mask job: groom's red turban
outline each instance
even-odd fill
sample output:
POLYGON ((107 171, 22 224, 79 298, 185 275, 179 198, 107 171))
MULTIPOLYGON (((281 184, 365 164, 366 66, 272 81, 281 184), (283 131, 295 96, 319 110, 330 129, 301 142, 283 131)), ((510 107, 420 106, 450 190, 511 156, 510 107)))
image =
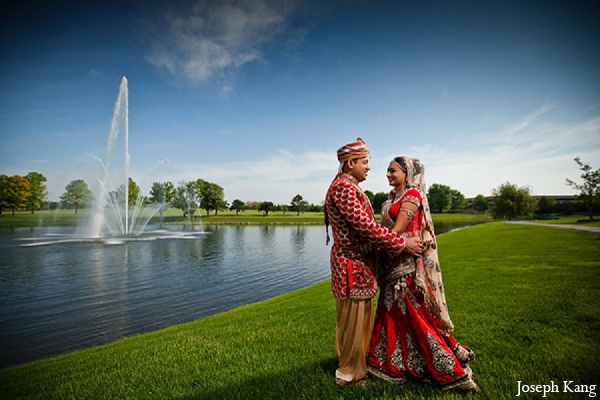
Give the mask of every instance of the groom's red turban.
POLYGON ((365 158, 369 157, 369 152, 364 141, 360 138, 357 138, 357 141, 352 143, 347 144, 337 150, 337 157, 339 162, 342 163, 351 159, 365 158))

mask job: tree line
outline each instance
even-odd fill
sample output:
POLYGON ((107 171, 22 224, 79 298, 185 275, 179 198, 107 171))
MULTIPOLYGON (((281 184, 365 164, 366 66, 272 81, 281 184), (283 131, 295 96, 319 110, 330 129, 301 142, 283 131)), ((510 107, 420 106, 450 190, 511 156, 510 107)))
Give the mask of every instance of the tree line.
MULTIPOLYGON (((140 187, 129 177, 128 184, 128 204, 133 205, 139 198, 144 203, 157 207, 162 218, 164 210, 169 207, 180 209, 185 217, 193 218, 198 209, 204 209, 209 216, 212 211, 216 216, 221 209, 235 211, 236 215, 248 209, 262 211, 265 217, 270 211, 295 212, 299 215, 302 211, 322 212, 322 205, 309 204, 299 193, 291 199, 290 204, 276 205, 270 201, 244 201, 236 199, 229 203, 224 199, 224 190, 220 185, 200 179, 180 183, 176 186, 170 181, 153 183, 148 196, 142 196, 140 187)), ((593 220, 593 215, 600 210, 600 169, 593 170, 589 163, 584 163, 576 156, 575 161, 581 169, 582 185, 567 178, 565 183, 580 192, 576 204, 564 203, 556 204, 550 199, 543 197, 538 200, 532 196, 529 186, 521 187, 507 182, 492 190, 492 202, 481 194, 477 195, 470 206, 475 211, 483 213, 489 210, 495 218, 506 218, 510 219, 535 214, 550 214, 554 212, 570 214, 583 209, 593 220)), ((11 209, 13 217, 16 210, 28 209, 33 213, 44 206, 47 194, 46 177, 38 172, 30 172, 24 176, 15 176, 0 175, 0 215, 4 209, 11 209)), ((435 183, 430 186, 426 195, 432 212, 436 213, 449 212, 463 212, 468 204, 462 193, 446 185, 435 183)), ((69 183, 60 197, 60 203, 51 208, 74 208, 76 214, 79 208, 88 207, 95 199, 85 180, 78 179, 69 183)), ((375 213, 380 213, 382 204, 388 199, 388 192, 373 193, 367 189, 365 193, 373 206, 375 213)), ((121 185, 117 190, 109 193, 115 202, 125 202, 125 186, 121 185)))
MULTIPOLYGON (((322 211, 322 206, 310 204, 298 193, 292 200, 289 205, 276 205, 272 202, 268 201, 259 202, 253 201, 244 202, 236 198, 230 205, 224 198, 224 189, 218 184, 201 179, 188 182, 181 182, 177 187, 171 182, 154 182, 147 197, 142 197, 141 201, 156 206, 162 218, 165 209, 169 207, 180 209, 185 217, 193 218, 198 209, 204 209, 207 215, 214 211, 216 216, 220 210, 234 210, 236 214, 247 209, 261 211, 266 217, 270 211, 294 211, 298 214, 305 211, 322 211)), ((73 180, 65 186, 65 191, 60 197, 60 203, 46 201, 47 194, 46 177, 39 172, 29 172, 26 176, 14 175, 15 176, 0 175, 0 215, 4 209, 11 209, 13 217, 16 210, 30 209, 32 214, 42 208, 44 204, 54 203, 49 208, 65 208, 74 209, 77 214, 79 209, 89 207, 94 200, 94 196, 87 183, 82 179, 73 180)), ((133 206, 140 196, 141 188, 132 178, 128 178, 128 205, 133 206)), ((121 185, 116 191, 109 192, 108 195, 114 203, 121 204, 125 202, 125 186, 121 185)))
POLYGON ((589 220, 593 220, 593 214, 600 212, 600 169, 594 170, 589 163, 582 162, 579 156, 574 159, 582 172, 580 178, 584 183, 580 184, 568 178, 565 184, 579 191, 579 195, 574 203, 564 203, 556 204, 553 200, 543 196, 539 200, 531 196, 529 187, 520 187, 507 182, 492 191, 493 201, 492 213, 495 218, 506 218, 510 220, 520 216, 529 216, 533 214, 549 215, 556 212, 567 215, 580 211, 587 213, 589 220))
MULTIPOLYGON (((449 212, 454 213, 464 211, 467 206, 466 198, 462 193, 446 185, 435 183, 429 187, 426 195, 432 212, 436 213, 449 212)), ((375 213, 380 213, 384 202, 388 199, 389 193, 385 192, 372 193, 371 191, 367 190, 364 192, 371 202, 375 213)), ((480 212, 485 212, 489 207, 488 201, 483 195, 479 195, 474 204, 473 208, 480 212)))
MULTIPOLYGON (((583 163, 579 156, 575 160, 582 172, 580 177, 584 183, 580 184, 570 179, 566 178, 566 184, 580 192, 577 199, 573 204, 569 202, 556 204, 553 200, 543 196, 539 200, 532 196, 530 188, 526 186, 521 187, 507 182, 492 190, 492 199, 491 203, 482 193, 477 195, 470 206, 475 212, 483 213, 490 210, 494 218, 506 218, 510 220, 520 217, 527 217, 535 214, 546 215, 554 213, 559 213, 570 216, 576 212, 582 212, 587 214, 591 220, 594 214, 600 212, 600 169, 595 170, 587 163, 583 163)), ((429 187, 426 194, 432 213, 452 212, 451 213, 464 211, 467 205, 466 199, 462 193, 446 185, 435 183, 429 187)), ((374 193, 368 190, 364 192, 370 200, 376 214, 380 213, 382 205, 388 198, 388 193, 384 192, 374 193)))
POLYGON ((0 215, 4 208, 12 210, 13 217, 17 209, 30 209, 32 214, 36 209, 40 209, 47 195, 47 189, 45 183, 47 179, 41 174, 37 172, 30 172, 25 176, 15 175, 11 177, 0 173, 0 215))
POLYGON ((183 183, 176 187, 170 182, 161 183, 157 182, 153 183, 150 193, 149 202, 156 204, 164 204, 159 209, 161 216, 165 208, 169 206, 182 210, 184 215, 193 218, 197 209, 205 209, 207 217, 213 211, 216 216, 219 211, 226 210, 235 211, 236 215, 248 209, 262 211, 264 216, 268 216, 269 211, 296 211, 298 215, 305 211, 321 211, 322 207, 310 204, 299 194, 292 199, 289 205, 276 205, 270 201, 259 202, 255 201, 249 201, 245 202, 239 199, 234 199, 231 204, 224 199, 224 189, 218 184, 199 179, 195 181, 183 183))

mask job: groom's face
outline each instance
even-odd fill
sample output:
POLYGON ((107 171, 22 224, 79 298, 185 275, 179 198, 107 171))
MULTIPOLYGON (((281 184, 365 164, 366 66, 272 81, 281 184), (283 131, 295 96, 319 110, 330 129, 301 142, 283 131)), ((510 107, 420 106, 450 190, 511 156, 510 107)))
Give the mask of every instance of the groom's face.
POLYGON ((362 182, 367 178, 368 172, 370 169, 368 162, 368 158, 364 157, 366 158, 354 159, 348 161, 349 174, 356 178, 358 182, 362 182))

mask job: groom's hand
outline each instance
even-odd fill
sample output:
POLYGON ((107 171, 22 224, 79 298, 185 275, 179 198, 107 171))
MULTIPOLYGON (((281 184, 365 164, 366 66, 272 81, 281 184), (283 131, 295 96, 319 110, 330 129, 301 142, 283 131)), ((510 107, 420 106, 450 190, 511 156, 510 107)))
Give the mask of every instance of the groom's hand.
POLYGON ((409 238, 406 238, 406 244, 405 251, 412 255, 417 256, 421 256, 423 252, 423 246, 421 242, 421 239, 417 237, 413 237, 409 238))

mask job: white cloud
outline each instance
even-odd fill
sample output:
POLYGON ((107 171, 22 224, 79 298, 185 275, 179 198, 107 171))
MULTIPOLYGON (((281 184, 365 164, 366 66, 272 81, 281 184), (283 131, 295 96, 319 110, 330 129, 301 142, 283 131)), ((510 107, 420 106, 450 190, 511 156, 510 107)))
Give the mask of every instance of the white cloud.
POLYGON ((222 0, 218 1, 196 1, 178 9, 173 7, 164 13, 164 22, 156 30, 151 42, 153 48, 147 58, 151 63, 178 78, 182 77, 194 83, 203 82, 225 72, 261 58, 261 44, 272 40, 285 29, 287 20, 295 7, 295 0, 222 0))
POLYGON ((492 131, 472 135, 462 143, 459 151, 454 145, 452 152, 437 144, 428 144, 418 147, 412 147, 409 154, 421 158, 427 167, 427 184, 438 183, 446 184, 460 191, 469 198, 478 194, 490 195, 492 189, 507 181, 520 186, 529 186, 534 194, 569 194, 574 192, 565 185, 565 178, 580 176, 578 168, 573 159, 577 156, 592 162, 592 166, 597 168, 597 160, 600 160, 600 116, 572 125, 565 125, 553 119, 551 106, 545 106, 515 123, 492 131))

